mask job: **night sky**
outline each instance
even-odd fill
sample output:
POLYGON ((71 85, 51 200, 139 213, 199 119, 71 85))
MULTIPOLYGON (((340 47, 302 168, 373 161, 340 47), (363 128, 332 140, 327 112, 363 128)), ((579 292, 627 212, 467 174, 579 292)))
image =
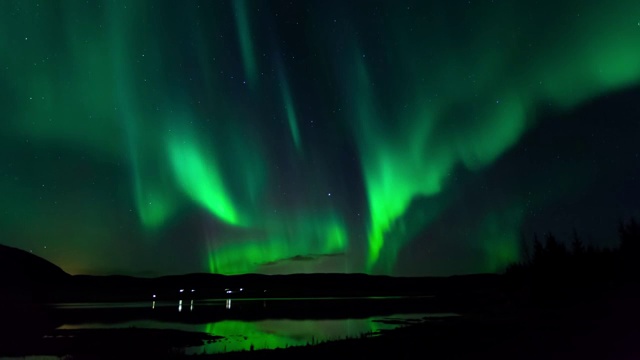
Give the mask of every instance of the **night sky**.
POLYGON ((640 0, 592 0, 512 1, 501 0, 333 1, 203 1, 114 0, 94 1, 2 0, 0 12, 0 243, 25 249, 56 263, 69 273, 155 275, 201 272, 225 273, 360 272, 395 275, 443 275, 497 271, 519 257, 522 239, 551 230, 567 242, 574 227, 587 243, 599 246, 616 246, 618 220, 640 214, 640 0))

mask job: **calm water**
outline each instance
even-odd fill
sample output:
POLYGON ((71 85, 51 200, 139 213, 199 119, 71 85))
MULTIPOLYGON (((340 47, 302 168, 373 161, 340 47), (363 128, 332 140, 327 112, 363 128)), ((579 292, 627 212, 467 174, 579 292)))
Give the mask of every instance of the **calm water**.
POLYGON ((57 308, 71 315, 82 312, 83 316, 68 316, 69 320, 57 329, 122 328, 134 327, 141 328, 171 329, 206 333, 224 338, 201 346, 185 348, 186 353, 212 353, 243 350, 269 348, 269 349, 308 344, 351 337, 358 337, 364 334, 376 334, 383 330, 393 329, 429 317, 456 316, 456 314, 422 312, 420 304, 428 299, 388 298, 326 299, 246 299, 188 300, 166 302, 59 304, 57 308))

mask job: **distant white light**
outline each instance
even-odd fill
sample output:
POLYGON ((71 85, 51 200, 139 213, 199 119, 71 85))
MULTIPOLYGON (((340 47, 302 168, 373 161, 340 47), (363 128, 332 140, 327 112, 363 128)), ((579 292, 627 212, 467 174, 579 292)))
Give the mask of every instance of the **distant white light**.
POLYGON ((240 288, 240 291, 243 291, 243 288, 240 288))
POLYGON ((180 289, 179 292, 182 293, 184 292, 184 289, 180 289))
POLYGON ((229 294, 233 292, 231 290, 227 290, 226 293, 229 294))
POLYGON ((191 289, 192 294, 194 292, 196 291, 193 289, 191 289))
POLYGON ((154 294, 151 296, 154 298, 156 298, 156 295, 154 294))

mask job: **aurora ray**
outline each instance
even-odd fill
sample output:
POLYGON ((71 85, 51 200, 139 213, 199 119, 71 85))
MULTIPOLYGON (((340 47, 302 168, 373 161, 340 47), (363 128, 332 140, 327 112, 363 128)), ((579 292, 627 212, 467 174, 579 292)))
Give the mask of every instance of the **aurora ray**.
POLYGON ((164 274, 205 271, 228 273, 256 272, 359 272, 399 275, 423 275, 497 271, 517 258, 521 234, 576 227, 605 240, 615 219, 637 214, 637 188, 620 192, 638 181, 638 88, 640 84, 640 2, 627 0, 604 4, 581 1, 492 2, 442 1, 293 2, 253 1, 131 1, 51 2, 17 0, 0 3, 0 95, 3 111, 0 131, 0 236, 5 244, 32 250, 71 272, 164 274))

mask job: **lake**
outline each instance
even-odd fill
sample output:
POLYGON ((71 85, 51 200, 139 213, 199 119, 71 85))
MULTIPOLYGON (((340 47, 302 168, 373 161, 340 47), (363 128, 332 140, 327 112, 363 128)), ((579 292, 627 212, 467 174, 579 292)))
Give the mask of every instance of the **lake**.
POLYGON ((193 346, 183 349, 187 354, 214 353, 255 349, 271 349, 310 344, 339 339, 378 335, 383 331, 421 321, 427 318, 457 316, 453 313, 433 311, 431 297, 368 297, 364 298, 246 299, 227 299, 160 301, 121 303, 91 303, 57 304, 53 307, 58 315, 59 330, 134 328, 168 329, 205 333, 223 337, 218 340, 209 342, 202 346, 193 346))

